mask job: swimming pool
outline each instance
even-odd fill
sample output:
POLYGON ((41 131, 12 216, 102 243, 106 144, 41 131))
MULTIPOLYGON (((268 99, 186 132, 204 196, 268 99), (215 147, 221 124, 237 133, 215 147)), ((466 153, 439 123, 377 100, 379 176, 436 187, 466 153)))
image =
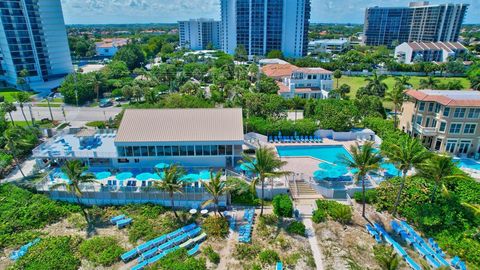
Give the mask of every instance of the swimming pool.
POLYGON ((454 159, 455 162, 459 162, 457 164, 457 166, 461 168, 465 168, 469 169, 478 170, 480 171, 480 163, 470 159, 454 159))
MULTIPOLYGON (((312 157, 320 160, 329 162, 341 167, 347 167, 342 163, 341 156, 346 156, 351 159, 350 153, 341 145, 336 146, 277 146, 276 148, 278 153, 280 157, 312 157)), ((393 164, 384 162, 380 167, 390 176, 397 176, 399 173, 393 164)))

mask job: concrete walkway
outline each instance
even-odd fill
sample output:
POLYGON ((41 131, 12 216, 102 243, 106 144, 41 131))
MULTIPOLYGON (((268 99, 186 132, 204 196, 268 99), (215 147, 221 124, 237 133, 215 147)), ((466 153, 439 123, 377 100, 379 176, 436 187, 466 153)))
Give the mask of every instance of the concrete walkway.
MULTIPOLYGON (((9 175, 5 177, 5 179, 0 180, 1 183, 6 183, 16 181, 22 179, 23 177, 17 166, 13 169, 13 170, 9 175)), ((27 177, 32 174, 34 167, 35 163, 35 159, 31 157, 30 158, 24 161, 21 165, 22 170, 27 177)))
POLYGON ((324 269, 322 256, 323 256, 320 250, 320 247, 318 243, 314 228, 313 227, 313 223, 311 219, 307 218, 303 220, 303 224, 304 223, 306 228, 306 232, 311 248, 317 270, 322 270, 324 269))

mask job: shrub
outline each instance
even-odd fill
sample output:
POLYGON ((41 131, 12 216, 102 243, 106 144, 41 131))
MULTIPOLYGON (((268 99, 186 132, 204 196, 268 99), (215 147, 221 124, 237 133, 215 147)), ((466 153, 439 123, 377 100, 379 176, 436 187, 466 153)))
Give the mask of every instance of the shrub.
POLYGON ((216 252, 213 249, 209 244, 203 251, 210 262, 215 263, 213 264, 218 264, 220 261, 220 255, 216 252))
POLYGON ((72 214, 68 216, 67 221, 72 227, 81 230, 86 229, 88 225, 83 215, 79 213, 72 213, 72 214))
POLYGON ((80 265, 80 261, 74 254, 76 248, 80 240, 81 239, 62 236, 63 237, 49 237, 41 240, 38 244, 31 247, 25 256, 21 257, 13 266, 12 269, 32 270, 43 269, 74 270, 78 269, 80 265))
POLYGON ((276 263, 279 259, 279 255, 273 250, 264 250, 258 254, 258 257, 261 263, 264 264, 272 264, 276 263))
POLYGON ((286 229, 288 233, 293 234, 297 234, 303 236, 305 236, 305 226, 302 222, 294 221, 293 221, 286 229))
POLYGON ((317 200, 316 202, 318 209, 317 211, 321 209, 326 212, 325 213, 327 217, 328 216, 334 220, 339 222, 342 223, 348 223, 351 221, 352 217, 352 211, 350 207, 346 205, 339 203, 335 201, 323 200, 317 200))
POLYGON ((119 246, 118 242, 115 238, 111 237, 93 237, 93 238, 86 240, 80 244, 80 252, 83 257, 92 262, 96 265, 109 266, 113 264, 119 260, 119 256, 124 253, 124 249, 119 246))
MULTIPOLYGON (((365 191, 365 202, 368 204, 372 204, 376 202, 377 197, 377 193, 376 189, 370 189, 365 191)), ((353 198, 358 202, 362 202, 363 200, 362 192, 355 192, 353 198)))
POLYGON ((170 253, 156 263, 148 267, 148 269, 169 270, 173 269, 178 270, 205 270, 207 269, 205 260, 201 258, 197 259, 188 255, 186 249, 182 248, 170 253))
POLYGON ((242 179, 234 178, 228 178, 227 181, 228 182, 229 186, 233 187, 231 191, 230 192, 232 203, 241 205, 256 206, 260 204, 260 201, 256 195, 252 190, 250 185, 243 180, 242 179))
POLYGON ((106 126, 105 122, 101 121, 91 121, 93 122, 89 122, 85 124, 85 125, 89 127, 93 127, 98 129, 102 129, 106 128, 106 126))
POLYGON ((236 259, 241 261, 254 259, 260 251, 260 247, 254 244, 253 245, 247 244, 236 244, 236 246, 235 251, 233 255, 236 259))
POLYGON ((155 233, 153 228, 153 224, 148 220, 144 218, 140 217, 141 218, 136 218, 134 222, 129 226, 128 231, 128 238, 130 242, 130 243, 135 244, 138 240, 142 239, 145 240, 153 238, 155 233), (148 236, 153 236, 151 237, 148 236))
POLYGON ((277 224, 278 223, 278 219, 276 215, 272 214, 264 214, 264 215, 259 217, 259 222, 264 224, 267 225, 272 226, 277 224))
POLYGON ((202 227, 208 235, 209 237, 218 238, 224 238, 228 236, 229 230, 228 222, 226 218, 218 216, 208 216, 204 221, 202 225, 202 227))
POLYGON ((293 204, 291 198, 286 194, 282 194, 280 195, 276 195, 273 199, 273 203, 272 201, 273 206, 273 210, 276 215, 280 217, 292 217, 293 213, 293 204))
POLYGON ((318 209, 313 212, 312 221, 316 223, 320 223, 325 221, 327 217, 326 211, 322 209, 318 209))

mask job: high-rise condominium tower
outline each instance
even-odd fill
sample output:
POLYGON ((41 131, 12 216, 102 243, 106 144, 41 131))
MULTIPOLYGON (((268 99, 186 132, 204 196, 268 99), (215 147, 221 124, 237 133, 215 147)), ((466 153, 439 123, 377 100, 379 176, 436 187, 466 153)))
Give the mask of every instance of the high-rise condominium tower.
MULTIPOLYGON (((60 0, 0 0, 0 80, 12 85, 16 85, 18 77, 22 70, 29 71, 25 81, 32 87, 36 85, 40 87, 46 82, 58 81, 73 70, 67 38, 61 4, 60 0)), ((55 87, 53 84, 49 87, 55 87)))
POLYGON ((211 47, 216 49, 220 49, 220 44, 219 40, 220 36, 220 22, 212 19, 192 19, 188 21, 178 21, 179 26, 180 46, 194 50, 203 50, 211 47))
POLYGON ((364 29, 364 43, 371 46, 384 45, 393 47, 404 42, 457 42, 460 31, 468 6, 467 4, 453 4, 431 5, 427 2, 413 2, 407 7, 374 7, 366 9, 364 29))
POLYGON ((220 39, 222 50, 233 55, 237 47, 242 46, 245 48, 249 56, 262 56, 273 50, 281 50, 286 57, 300 57, 306 55, 308 48, 308 33, 310 14, 310 0, 221 0, 221 39, 220 39))

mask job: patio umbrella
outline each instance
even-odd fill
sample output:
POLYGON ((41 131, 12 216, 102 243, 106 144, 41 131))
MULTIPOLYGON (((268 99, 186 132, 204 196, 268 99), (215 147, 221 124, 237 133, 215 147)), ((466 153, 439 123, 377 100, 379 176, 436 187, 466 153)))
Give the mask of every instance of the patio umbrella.
POLYGON ((385 170, 387 174, 392 175, 399 175, 399 171, 398 170, 393 164, 389 163, 383 163, 380 167, 385 170))
POLYGON ((324 162, 323 162, 318 165, 319 168, 326 171, 331 170, 336 168, 337 166, 330 163, 324 162))
POLYGON ((121 181, 132 178, 133 176, 134 175, 130 172, 123 172, 121 173, 120 173, 116 175, 116 179, 121 181))
POLYGON ((101 179, 105 179, 111 176, 112 174, 109 172, 107 171, 103 171, 95 174, 95 178, 101 180, 101 179))
POLYGON ((146 181, 153 178, 153 175, 150 173, 142 173, 138 175, 135 178, 138 180, 142 181, 146 181))
POLYGON ((314 178, 322 179, 330 177, 328 175, 328 172, 324 170, 318 170, 313 173, 314 178))
POLYGON ((188 174, 184 176, 181 179, 186 182, 188 183, 197 182, 199 180, 200 176, 197 174, 188 174))
POLYGON ((215 174, 217 173, 206 170, 203 170, 199 173, 199 177, 204 180, 210 180, 211 176, 212 174, 214 178, 217 175, 215 174))
POLYGON ((164 163, 159 163, 155 165, 155 168, 160 169, 164 169, 170 167, 170 164, 164 163))
POLYGON ((61 178, 62 179, 67 180, 69 179, 67 174, 66 174, 63 172, 59 172, 55 174, 55 177, 61 178))
POLYGON ((160 172, 160 174, 155 173, 151 174, 152 178, 152 179, 157 180, 163 180, 165 177, 165 172, 160 172))
POLYGON ((251 169, 255 166, 254 165, 253 163, 245 162, 247 163, 243 163, 240 165, 240 169, 244 171, 248 171, 253 170, 251 169))

